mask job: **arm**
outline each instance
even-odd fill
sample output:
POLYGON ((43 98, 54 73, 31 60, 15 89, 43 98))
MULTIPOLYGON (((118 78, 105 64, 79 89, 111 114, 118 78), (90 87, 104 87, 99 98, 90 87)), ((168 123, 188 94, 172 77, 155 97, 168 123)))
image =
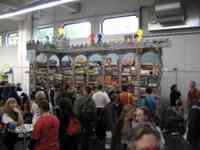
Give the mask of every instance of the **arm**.
POLYGON ((18 115, 17 125, 19 125, 23 124, 23 115, 21 111, 17 108, 14 108, 14 110, 18 115))
POLYGON ((111 101, 107 93, 105 93, 105 103, 107 104, 111 102, 111 101))

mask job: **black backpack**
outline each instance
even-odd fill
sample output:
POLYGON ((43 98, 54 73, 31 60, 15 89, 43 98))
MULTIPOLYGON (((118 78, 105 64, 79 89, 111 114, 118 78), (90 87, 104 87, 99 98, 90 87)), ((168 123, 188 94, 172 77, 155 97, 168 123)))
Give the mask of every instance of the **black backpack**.
POLYGON ((85 123, 85 121, 90 122, 95 122, 97 118, 96 107, 94 101, 93 101, 91 96, 90 95, 87 99, 87 100, 80 104, 79 109, 79 114, 80 120, 84 121, 85 123))

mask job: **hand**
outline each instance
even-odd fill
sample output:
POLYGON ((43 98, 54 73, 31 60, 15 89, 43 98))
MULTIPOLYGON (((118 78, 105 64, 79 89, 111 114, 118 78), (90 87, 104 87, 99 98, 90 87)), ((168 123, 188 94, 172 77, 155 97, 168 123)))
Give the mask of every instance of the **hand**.
POLYGON ((19 114, 20 113, 22 112, 17 108, 16 107, 12 110, 15 112, 19 114))

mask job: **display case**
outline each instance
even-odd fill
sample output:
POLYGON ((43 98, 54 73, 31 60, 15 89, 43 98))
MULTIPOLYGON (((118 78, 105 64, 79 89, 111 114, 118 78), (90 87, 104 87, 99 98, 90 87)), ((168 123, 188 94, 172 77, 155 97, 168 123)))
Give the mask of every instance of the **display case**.
POLYGON ((102 84, 103 82, 103 59, 104 61, 103 55, 99 54, 92 54, 89 58, 88 64, 87 75, 87 83, 89 86, 93 86, 93 87, 98 84, 102 84))
POLYGON ((64 86, 67 85, 74 85, 74 79, 73 64, 73 60, 71 56, 66 55, 62 57, 61 62, 61 70, 63 77, 63 82, 64 86))
POLYGON ((109 54, 105 56, 104 65, 104 82, 105 86, 115 86, 119 87, 120 85, 120 76, 119 61, 119 55, 114 53, 110 53, 112 54, 109 54))
POLYGON ((88 65, 87 67, 88 62, 87 57, 84 55, 79 55, 75 57, 74 68, 74 81, 75 87, 83 87, 87 85, 87 75, 88 65))
POLYGON ((147 87, 158 88, 160 86, 161 76, 161 69, 162 65, 161 59, 161 55, 159 51, 150 51, 142 54, 140 60, 140 86, 144 88, 147 87))
POLYGON ((137 79, 136 60, 136 54, 134 53, 127 53, 123 55, 122 56, 122 57, 120 61, 121 77, 121 86, 125 86, 134 87, 137 79))
POLYGON ((160 88, 160 83, 162 75, 162 60, 161 49, 152 47, 146 48, 132 48, 129 44, 129 47, 115 48, 83 49, 63 51, 64 52, 57 52, 36 50, 36 56, 34 61, 30 65, 30 86, 32 91, 38 87, 42 87, 48 90, 51 85, 59 89, 66 85, 69 85, 75 87, 94 86, 99 84, 103 84, 105 88, 110 86, 119 88, 120 90, 123 85, 125 85, 137 90, 144 89, 147 87, 152 87, 158 89, 160 88))
POLYGON ((48 74, 47 78, 50 78, 48 79, 49 83, 49 86, 53 86, 54 87, 58 90, 62 88, 62 84, 63 80, 62 73, 60 70, 60 60, 58 56, 54 54, 53 55, 49 55, 48 64, 48 74))
POLYGON ((38 54, 36 57, 35 70, 34 74, 35 78, 35 87, 36 89, 42 86, 42 87, 47 88, 48 88, 49 83, 48 76, 48 69, 47 65, 48 61, 48 56, 46 54, 42 53, 38 54))

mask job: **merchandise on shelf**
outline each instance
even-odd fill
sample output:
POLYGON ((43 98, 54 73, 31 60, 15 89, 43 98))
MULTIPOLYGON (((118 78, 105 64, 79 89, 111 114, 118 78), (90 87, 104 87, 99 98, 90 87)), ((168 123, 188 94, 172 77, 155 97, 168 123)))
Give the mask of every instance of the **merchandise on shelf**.
POLYGON ((161 56, 161 49, 150 47, 141 47, 135 48, 135 44, 116 43, 114 47, 107 48, 103 47, 92 48, 70 49, 67 51, 62 50, 46 51, 48 50, 35 49, 36 53, 36 60, 31 63, 30 80, 32 91, 37 87, 42 86, 46 89, 53 85, 58 89, 65 87, 66 84, 76 87, 80 87, 88 85, 91 86, 95 86, 99 84, 103 84, 105 88, 108 87, 116 87, 120 88, 124 85, 128 86, 132 89, 143 89, 150 86, 151 87, 159 89, 160 86, 162 65, 161 56))

